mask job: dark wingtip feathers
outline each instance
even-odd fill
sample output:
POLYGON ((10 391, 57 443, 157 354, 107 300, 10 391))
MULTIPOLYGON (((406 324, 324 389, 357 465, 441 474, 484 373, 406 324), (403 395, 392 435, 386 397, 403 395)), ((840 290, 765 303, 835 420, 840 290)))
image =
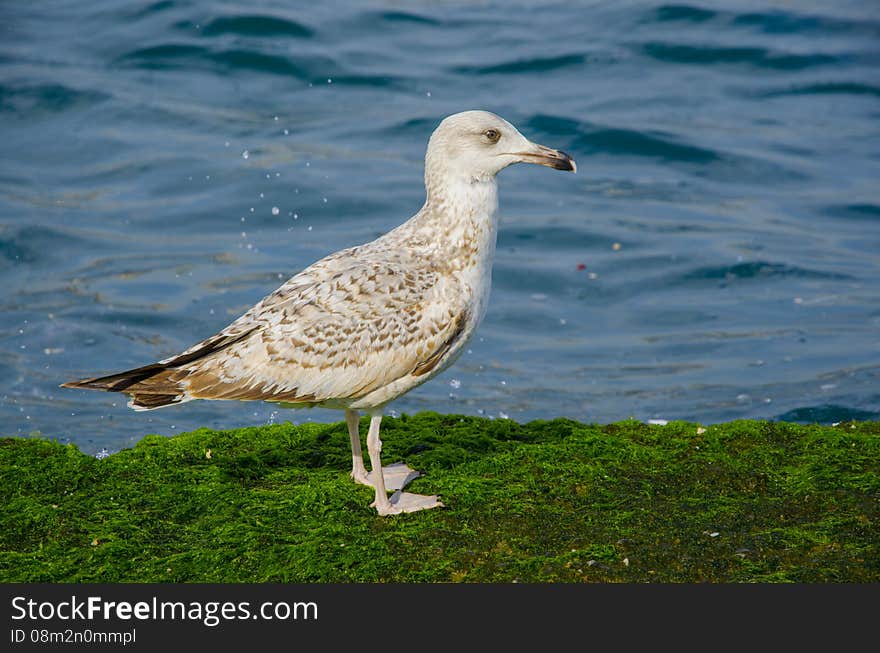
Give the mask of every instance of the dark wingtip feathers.
POLYGON ((157 375, 168 368, 164 365, 156 363, 103 377, 98 377, 73 381, 62 384, 60 387, 69 388, 96 389, 111 392, 121 392, 138 383, 157 375))

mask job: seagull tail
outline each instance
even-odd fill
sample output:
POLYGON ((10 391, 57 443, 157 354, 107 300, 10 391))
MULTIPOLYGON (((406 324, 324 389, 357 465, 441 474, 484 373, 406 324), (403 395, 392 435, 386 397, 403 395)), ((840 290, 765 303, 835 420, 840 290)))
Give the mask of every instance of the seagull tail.
POLYGON ((110 392, 122 392, 129 395, 130 399, 128 406, 136 410, 148 410, 181 403, 191 399, 180 381, 171 376, 176 371, 161 363, 156 363, 106 376, 78 380, 65 383, 60 386, 66 388, 94 389, 110 392))
POLYGON ((207 357, 245 338, 257 328, 252 327, 234 334, 222 333, 207 339, 180 354, 162 361, 107 376, 83 379, 62 384, 62 388, 76 388, 100 390, 110 392, 122 392, 129 395, 130 399, 128 406, 135 410, 150 410, 189 401, 195 398, 188 391, 189 383, 183 381, 187 374, 185 365, 207 357))

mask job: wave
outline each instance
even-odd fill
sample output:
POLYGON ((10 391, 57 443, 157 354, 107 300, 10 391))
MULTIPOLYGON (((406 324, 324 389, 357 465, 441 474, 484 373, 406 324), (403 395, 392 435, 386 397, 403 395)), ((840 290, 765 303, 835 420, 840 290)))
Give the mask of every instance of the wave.
POLYGON ((757 97, 767 97, 814 95, 868 95, 880 98, 880 86, 873 85, 856 82, 819 82, 810 84, 777 89, 767 90, 757 94, 757 97))
POLYGON ((144 69, 186 69, 205 64, 213 64, 229 69, 260 72, 271 74, 292 76, 302 80, 308 80, 311 76, 306 68, 295 63, 291 59, 278 55, 266 54, 255 50, 237 49, 215 51, 204 46, 172 43, 138 49, 122 55, 117 59, 118 63, 144 69))
POLYGON ((640 46, 641 52, 652 59, 669 63, 701 65, 746 64, 758 68, 778 70, 799 70, 840 63, 843 57, 826 54, 797 54, 780 52, 761 47, 724 47, 705 45, 690 45, 661 42, 650 42, 640 46))
POLYGON ((649 14, 644 22, 654 21, 659 22, 688 21, 686 22, 705 22, 714 18, 719 14, 715 11, 709 10, 704 8, 687 5, 665 5, 655 9, 649 14))
POLYGON ((13 226, 9 225, 0 225, 0 268, 18 265, 38 265, 58 260, 61 251, 76 251, 98 247, 95 243, 78 236, 69 230, 62 230, 40 225, 13 226))
POLYGON ((167 44, 140 49, 123 55, 118 61, 132 64, 139 68, 156 69, 188 68, 200 62, 218 64, 228 68, 254 71, 282 75, 289 75, 305 80, 310 76, 304 69, 285 57, 266 54, 251 50, 224 50, 216 52, 201 46, 182 44, 167 44))
POLYGON ((880 21, 872 20, 854 20, 813 13, 797 13, 793 11, 776 10, 739 13, 734 11, 714 10, 691 5, 676 4, 661 6, 646 13, 640 23, 660 23, 679 22, 700 23, 715 21, 734 27, 743 27, 766 34, 802 34, 815 32, 834 33, 855 33, 875 35, 880 34, 880 21))
POLYGON ((158 13, 175 7, 179 4, 171 0, 161 0, 147 6, 140 10, 139 15, 146 15, 158 13))
POLYGON ((821 405, 802 407, 790 410, 776 417, 778 421, 801 423, 831 424, 846 421, 871 421, 880 419, 880 412, 869 411, 832 404, 823 404, 821 405))
POLYGON ((571 54, 553 57, 523 59, 484 66, 461 66, 454 68, 455 72, 480 75, 487 74, 515 74, 544 72, 574 66, 583 65, 586 61, 586 56, 578 54, 571 54))
POLYGON ((700 147, 679 142, 669 135, 659 132, 650 132, 619 128, 596 128, 585 133, 574 141, 573 148, 579 151, 589 151, 613 154, 628 154, 656 158, 664 160, 694 163, 708 163, 722 159, 718 152, 700 147))
POLYGON ((540 114, 532 116, 526 122, 527 133, 535 134, 536 140, 545 139, 577 157, 584 154, 600 154, 618 157, 641 157, 653 159, 684 168, 691 174, 697 177, 739 183, 751 183, 759 180, 763 183, 770 179, 780 184, 803 179, 803 175, 797 171, 765 158, 705 147, 690 142, 686 136, 655 129, 636 129, 592 124, 558 116, 540 114))
POLYGON ((855 203, 857 204, 837 205, 828 207, 823 211, 828 215, 855 220, 880 221, 880 206, 868 203, 855 203))
POLYGON ((402 88, 407 86, 407 81, 399 76, 364 74, 345 70, 334 60, 321 56, 302 56, 292 57, 266 53, 258 50, 244 48, 215 50, 205 46, 188 44, 164 44, 140 49, 124 54, 117 58, 117 64, 150 70, 193 69, 206 66, 214 67, 231 72, 254 72, 295 78, 304 82, 325 84, 331 77, 334 85, 369 86, 380 88, 402 88))
POLYGON ((397 10, 399 11, 385 11, 372 14, 375 18, 382 22, 393 23, 408 23, 424 25, 440 25, 441 21, 424 15, 408 12, 397 10))
POLYGON ((229 34, 241 36, 272 37, 283 36, 297 38, 311 38, 314 34, 314 30, 303 24, 290 20, 271 16, 257 15, 241 15, 237 16, 227 16, 214 19, 201 28, 201 35, 208 37, 229 34))
POLYGON ((715 282, 720 280, 724 281, 781 278, 787 278, 792 277, 804 279, 843 280, 853 280, 850 275, 810 269, 786 264, 761 261, 753 261, 729 265, 702 267, 685 273, 678 278, 679 283, 688 283, 708 281, 715 282))
POLYGON ((540 114, 531 117, 526 123, 528 130, 545 134, 550 137, 569 136, 569 141, 560 146, 578 152, 641 156, 655 158, 663 160, 703 164, 720 160, 722 156, 719 152, 687 143, 675 136, 658 130, 639 130, 624 128, 599 126, 562 117, 540 114))
POLYGON ((846 33, 859 32, 873 32, 875 36, 880 33, 880 22, 868 20, 856 21, 814 14, 801 14, 785 11, 770 11, 739 14, 733 17, 732 24, 758 28, 761 32, 769 34, 802 34, 812 32, 842 32, 846 33))
POLYGON ((76 89, 59 83, 49 84, 26 84, 20 85, 0 84, 0 113, 6 113, 30 117, 43 113, 59 113, 77 108, 91 107, 109 98, 108 94, 96 91, 76 89))

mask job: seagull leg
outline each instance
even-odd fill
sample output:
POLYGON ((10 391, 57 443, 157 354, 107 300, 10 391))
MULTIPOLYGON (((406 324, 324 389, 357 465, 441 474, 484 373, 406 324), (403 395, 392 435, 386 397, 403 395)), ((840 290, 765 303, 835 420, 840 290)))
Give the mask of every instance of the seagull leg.
POLYGON ((372 486, 370 479, 363 462, 363 457, 359 432, 359 413, 355 410, 346 410, 345 415, 351 442, 352 456, 352 467, 351 476, 357 483, 372 486))
POLYGON ((371 505, 376 508, 379 516, 411 512, 443 506, 436 495, 427 496, 403 492, 398 489, 389 500, 387 494, 383 470, 381 463, 381 451, 382 445, 379 435, 380 422, 382 418, 382 414, 374 414, 371 418, 367 441, 368 452, 373 471, 370 475, 376 493, 375 500, 371 505))
MULTIPOLYGON (((352 453, 352 470, 350 475, 357 483, 373 487, 372 472, 368 473, 364 465, 359 430, 359 411, 350 409, 345 411, 346 420, 350 437, 352 453)), ((410 468, 404 463, 400 462, 384 467, 383 474, 387 490, 399 490, 403 488, 413 480, 422 474, 410 468)))

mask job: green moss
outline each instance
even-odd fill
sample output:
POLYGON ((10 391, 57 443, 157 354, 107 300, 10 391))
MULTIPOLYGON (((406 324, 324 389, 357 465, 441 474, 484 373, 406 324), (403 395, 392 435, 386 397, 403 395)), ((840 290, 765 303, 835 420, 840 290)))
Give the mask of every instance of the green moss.
POLYGON ((528 423, 427 413, 383 420, 384 462, 403 460, 428 474, 411 485, 412 492, 440 493, 447 508, 380 519, 370 507, 371 490, 349 480, 350 456, 345 424, 292 426, 287 424, 227 431, 200 430, 174 437, 147 436, 133 448, 97 461, 69 445, 34 439, 0 438, 0 580, 8 582, 305 582, 348 581, 583 582, 878 582, 880 573, 880 422, 849 423, 828 427, 745 421, 707 427, 677 421, 662 428, 633 421, 591 426, 563 419, 528 423))

